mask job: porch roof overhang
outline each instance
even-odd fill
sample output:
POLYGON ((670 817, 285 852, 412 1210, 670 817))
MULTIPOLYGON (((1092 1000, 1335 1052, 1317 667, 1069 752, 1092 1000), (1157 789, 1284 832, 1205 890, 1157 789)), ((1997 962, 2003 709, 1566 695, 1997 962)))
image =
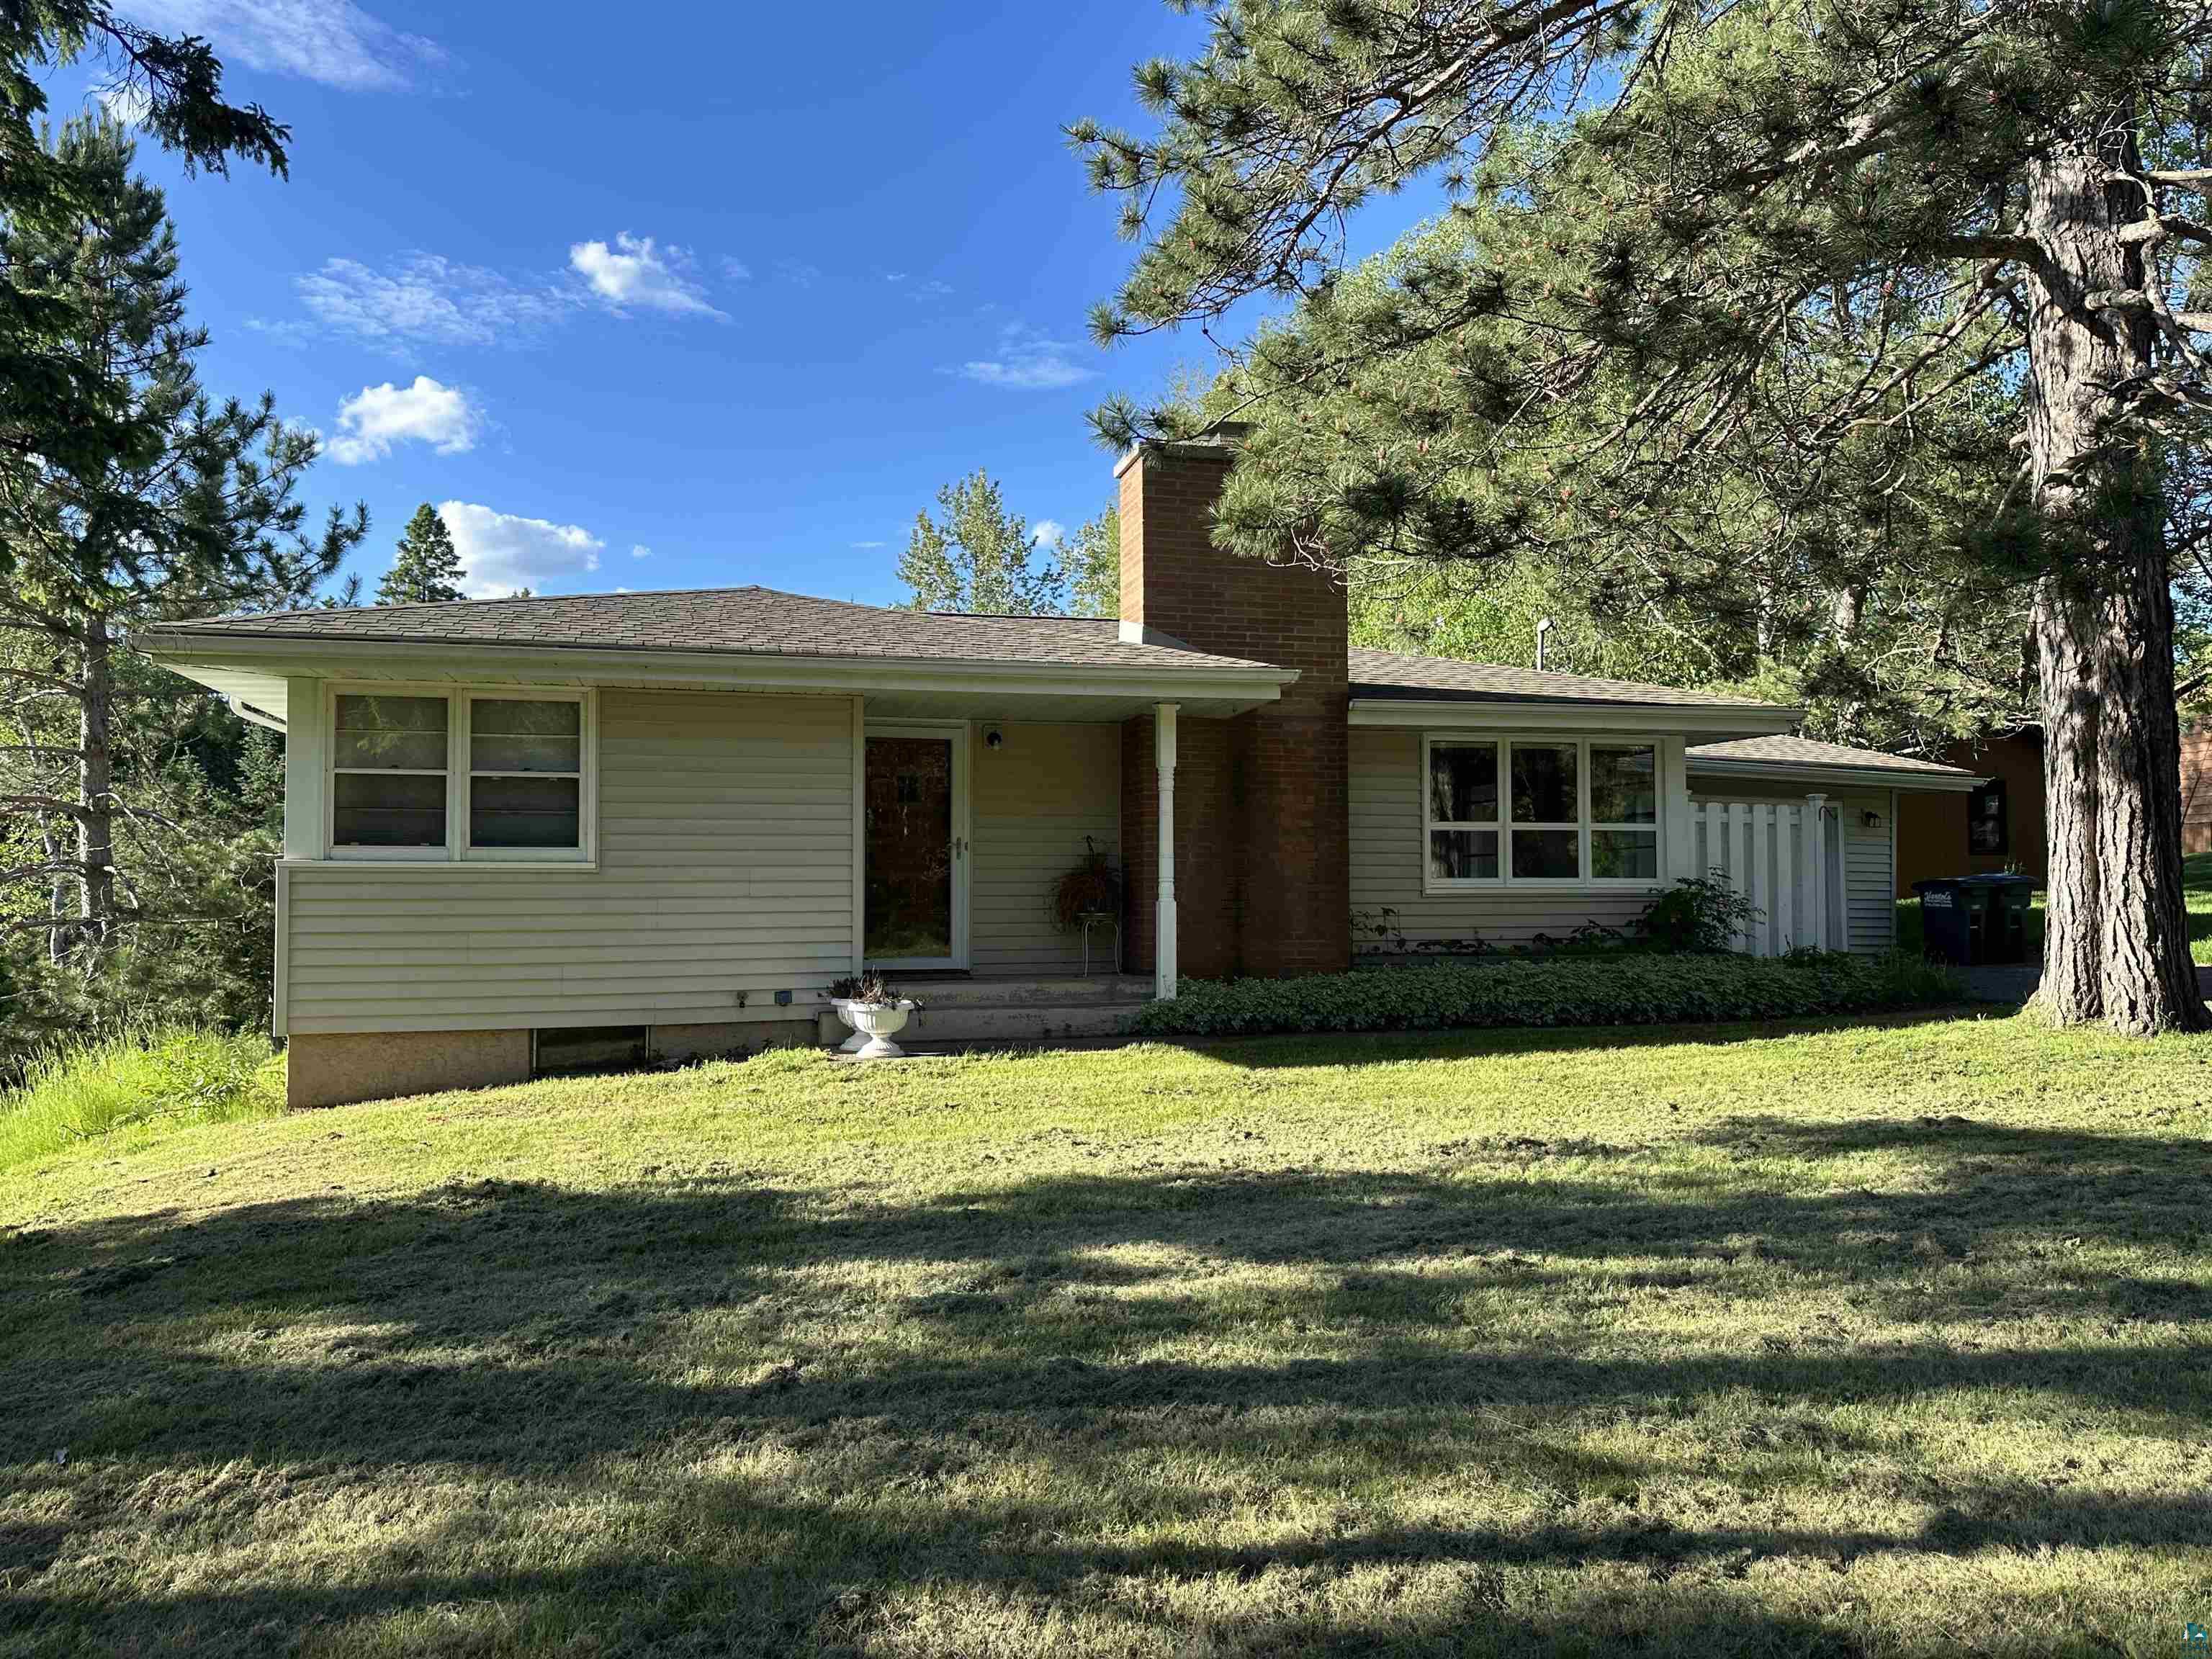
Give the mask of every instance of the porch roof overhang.
POLYGON ((222 694, 244 718, 282 731, 288 720, 288 684, 295 678, 364 682, 617 688, 865 697, 869 713, 889 718, 969 718, 1113 723, 1168 701, 1200 717, 1226 717, 1279 700, 1297 671, 1213 659, 1126 665, 949 659, 942 657, 839 656, 628 647, 368 641, 258 635, 218 627, 199 633, 173 624, 131 642, 143 655, 222 694))
POLYGON ((1686 758, 1686 769, 1694 788, 1699 780, 1773 782, 1803 787, 1807 792, 1870 788, 1966 794, 1987 780, 1971 772, 1947 775, 1893 767, 1816 765, 1700 759, 1692 750, 1686 758))

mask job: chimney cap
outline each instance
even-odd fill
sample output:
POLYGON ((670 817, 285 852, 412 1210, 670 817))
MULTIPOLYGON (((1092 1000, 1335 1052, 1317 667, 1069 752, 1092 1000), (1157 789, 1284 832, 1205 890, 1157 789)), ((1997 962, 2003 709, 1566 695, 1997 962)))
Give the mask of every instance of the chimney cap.
POLYGON ((1145 440, 1129 448, 1115 465, 1113 476, 1119 477, 1144 456, 1150 454, 1176 459, 1227 462, 1233 461, 1234 453, 1243 447, 1254 428, 1250 422, 1223 420, 1192 438, 1171 441, 1145 440))

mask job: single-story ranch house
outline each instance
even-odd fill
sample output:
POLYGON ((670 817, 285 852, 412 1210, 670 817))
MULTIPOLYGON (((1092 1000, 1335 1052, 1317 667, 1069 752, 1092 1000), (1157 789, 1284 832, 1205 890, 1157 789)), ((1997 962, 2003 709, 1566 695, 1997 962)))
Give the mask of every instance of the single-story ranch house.
POLYGON ((867 963, 927 982, 921 1038, 1117 1030, 1144 995, 1174 995, 1177 976, 1285 975, 1345 969, 1358 952, 1439 940, 1511 943, 1630 919, 1677 877, 1723 867, 1766 912, 1745 948, 1888 948, 1899 793, 1971 789, 1972 773, 1793 737, 1802 711, 1692 691, 1348 647, 1345 592, 1326 573, 1231 557, 1212 544, 1210 515, 1232 451, 1219 442, 1144 447, 1121 464, 1121 618, 1017 617, 890 611, 750 587, 289 612, 161 624, 138 647, 287 734, 287 811, 278 884, 275 1025, 289 1040, 291 1099, 302 1105, 520 1079, 608 1048, 672 1057, 817 1036, 828 984, 867 963), (1112 850, 1126 876, 1121 915, 1080 937, 1057 929, 1047 898, 1090 843, 1112 850))

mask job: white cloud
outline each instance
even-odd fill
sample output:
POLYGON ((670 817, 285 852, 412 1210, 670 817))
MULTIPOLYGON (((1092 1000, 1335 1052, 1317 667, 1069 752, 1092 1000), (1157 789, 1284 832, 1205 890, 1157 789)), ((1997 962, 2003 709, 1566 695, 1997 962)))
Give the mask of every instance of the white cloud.
POLYGON ((725 276, 734 282, 750 281, 753 275, 751 269, 744 261, 731 256, 723 260, 722 268, 725 276))
POLYGON ((643 559, 650 556, 652 550, 648 546, 642 544, 633 544, 629 550, 629 556, 634 559, 643 559))
POLYGON ((416 252, 402 256, 392 267, 380 271, 352 259, 331 259, 317 273, 298 278, 295 285, 306 308, 323 327, 372 339, 474 345, 516 343, 560 319, 575 301, 550 285, 524 286, 487 269, 457 264, 435 255, 416 252))
POLYGON ((483 505, 448 500, 436 507, 453 538, 465 572, 460 583, 471 598, 498 598, 526 586, 539 592, 596 570, 604 543, 580 526, 501 513, 483 505))
POLYGON ((886 546, 887 543, 882 540, 859 540, 849 543, 849 546, 855 550, 878 550, 886 546))
POLYGON ((464 391, 418 374, 410 386, 402 387, 389 382, 363 388, 358 394, 341 401, 337 421, 337 434, 328 445, 328 455, 337 464, 349 465, 384 459, 396 444, 414 441, 429 443, 441 454, 463 453, 472 447, 483 423, 482 415, 464 391))
POLYGON ((1010 323, 1001 329, 994 358, 969 361, 952 372, 977 383, 1016 390, 1048 390, 1066 387, 1093 377, 1095 371, 1073 361, 1076 346, 1050 338, 1019 323, 1010 323))
POLYGON ((1066 532, 1065 526, 1056 520, 1046 519, 1032 526, 1031 532, 1036 543, 1043 547, 1057 547, 1063 541, 1066 532))
POLYGON ((690 261, 682 248, 658 246, 653 239, 618 233, 612 245, 597 240, 575 243, 569 249, 570 267, 584 277, 592 291, 618 312, 641 307, 680 314, 697 314, 727 321, 726 315, 711 304, 690 273, 690 261))
POLYGON ((127 9, 131 21, 166 33, 194 34, 210 40, 223 59, 258 70, 298 76, 346 90, 391 90, 410 86, 421 73, 446 63, 446 55, 434 41, 395 30, 346 0, 132 0, 127 9))

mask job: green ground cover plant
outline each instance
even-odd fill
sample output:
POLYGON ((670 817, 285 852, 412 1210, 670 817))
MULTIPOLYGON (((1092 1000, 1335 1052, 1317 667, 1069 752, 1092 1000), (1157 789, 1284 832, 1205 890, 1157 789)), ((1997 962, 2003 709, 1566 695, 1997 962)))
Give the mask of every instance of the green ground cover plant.
POLYGON ((1875 958, 1828 952, 1760 959, 1744 956, 1616 953, 1591 957, 1504 957, 1479 961, 1428 961, 1289 980, 1184 981, 1173 1000, 1148 1004, 1139 1025, 1147 1034, 1213 1036, 1279 1032, 1425 1030, 1472 1027, 1638 1025, 1808 1017, 1833 1012, 1891 1012, 1957 1003, 1964 994, 1951 972, 1902 954, 1875 958))

